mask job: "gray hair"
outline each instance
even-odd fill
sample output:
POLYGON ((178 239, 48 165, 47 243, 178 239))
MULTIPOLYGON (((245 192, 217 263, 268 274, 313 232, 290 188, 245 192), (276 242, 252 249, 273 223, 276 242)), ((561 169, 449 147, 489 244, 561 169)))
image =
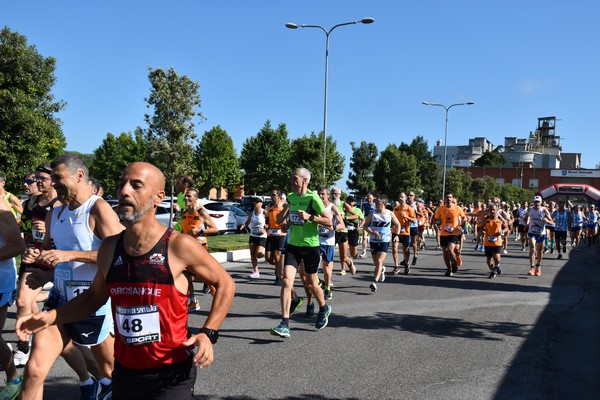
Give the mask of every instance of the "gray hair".
POLYGON ((81 170, 84 172, 84 178, 87 180, 89 176, 89 171, 87 166, 83 160, 78 156, 74 154, 70 153, 66 153, 54 159, 50 164, 52 169, 56 168, 59 164, 65 164, 67 169, 70 173, 75 174, 79 168, 81 170))
POLYGON ((294 174, 298 173, 297 174, 306 179, 308 180, 306 181, 310 181, 311 177, 311 174, 309 170, 305 168, 301 167, 300 168, 296 168, 294 171, 294 174))

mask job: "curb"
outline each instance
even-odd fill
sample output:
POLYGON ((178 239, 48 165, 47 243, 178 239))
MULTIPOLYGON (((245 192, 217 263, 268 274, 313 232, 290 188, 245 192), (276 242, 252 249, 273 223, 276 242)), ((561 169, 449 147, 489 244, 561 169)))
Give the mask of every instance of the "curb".
POLYGON ((245 249, 243 250, 238 250, 223 252, 218 252, 210 253, 219 263, 232 262, 250 259, 250 249, 245 249))

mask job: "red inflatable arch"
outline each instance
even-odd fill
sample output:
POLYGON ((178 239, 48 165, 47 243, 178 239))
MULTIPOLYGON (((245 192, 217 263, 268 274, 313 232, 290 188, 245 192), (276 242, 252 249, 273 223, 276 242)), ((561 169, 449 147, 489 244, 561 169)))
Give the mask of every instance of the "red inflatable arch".
POLYGON ((566 183, 561 183, 559 184, 554 184, 543 189, 538 192, 537 195, 541 195, 544 199, 552 197, 556 195, 584 195, 592 199, 596 202, 600 202, 600 191, 594 187, 586 184, 566 183))

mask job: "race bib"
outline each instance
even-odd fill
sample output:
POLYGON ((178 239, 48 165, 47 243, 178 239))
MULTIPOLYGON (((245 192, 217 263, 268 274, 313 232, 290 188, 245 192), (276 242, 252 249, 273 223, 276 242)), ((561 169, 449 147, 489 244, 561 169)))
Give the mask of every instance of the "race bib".
POLYGON ((298 212, 294 211, 295 212, 290 212, 290 220, 291 224, 296 225, 300 225, 300 226, 304 225, 305 221, 299 216, 298 212))
POLYGON ((329 236, 330 231, 327 227, 321 226, 319 224, 318 229, 318 234, 321 236, 329 236))
POLYGON ((446 225, 445 227, 444 225, 444 230, 449 233, 454 233, 454 227, 450 225, 446 225))
POLYGON ((356 227, 352 225, 347 225, 347 229, 348 231, 352 231, 356 229, 356 227))
POLYGON ((32 237, 35 242, 43 242, 43 241, 45 234, 45 233, 38 230, 34 228, 32 228, 32 237))
POLYGON ((124 343, 128 345, 138 345, 148 343, 159 342, 161 333, 160 328, 158 304, 128 307, 115 306, 115 324, 124 343))
POLYGON ((496 235, 488 235, 487 240, 488 238, 488 241, 493 243, 497 242, 498 238, 498 236, 496 235))
POLYGON ((255 227, 251 227, 251 234, 256 235, 260 235, 261 233, 261 229, 262 231, 261 227, 259 227, 253 226, 255 227))
POLYGON ((269 229, 269 235, 274 236, 280 236, 281 234, 281 229, 269 229))
POLYGON ((543 228, 539 226, 535 225, 530 227, 530 232, 531 232, 535 234, 541 234, 543 232, 543 228))
POLYGON ((405 226, 401 226, 400 229, 400 233, 404 233, 406 230, 405 226))
POLYGON ((90 281, 73 281, 69 280, 65 282, 66 288, 66 295, 68 302, 81 294, 89 288, 92 282, 90 281))

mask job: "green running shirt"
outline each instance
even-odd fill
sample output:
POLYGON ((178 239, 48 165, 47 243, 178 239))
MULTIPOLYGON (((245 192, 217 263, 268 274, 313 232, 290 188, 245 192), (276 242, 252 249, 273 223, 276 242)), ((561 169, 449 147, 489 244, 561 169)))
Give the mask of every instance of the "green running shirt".
POLYGON ((290 193, 288 196, 290 222, 291 222, 290 235, 288 243, 298 247, 319 247, 318 225, 314 222, 308 220, 304 221, 298 215, 298 211, 302 210, 312 215, 319 216, 325 209, 323 202, 315 192, 308 190, 305 195, 300 196, 296 193, 290 193))

